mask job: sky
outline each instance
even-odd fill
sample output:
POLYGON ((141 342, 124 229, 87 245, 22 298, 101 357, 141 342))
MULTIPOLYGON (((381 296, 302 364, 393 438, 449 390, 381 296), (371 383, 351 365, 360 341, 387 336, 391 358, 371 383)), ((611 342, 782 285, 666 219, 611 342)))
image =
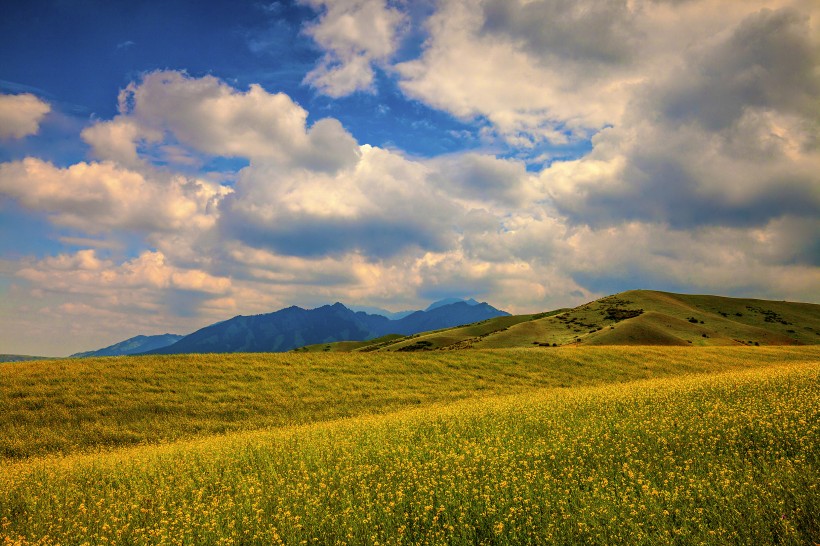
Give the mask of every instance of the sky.
POLYGON ((639 288, 820 303, 820 4, 814 0, 312 0, 251 2, 191 0, 109 2, 100 0, 6 1, 0 24, 0 353, 57 356, 102 347, 138 334, 187 333, 232 316, 270 312, 293 304, 309 308, 336 301, 397 311, 420 308, 443 297, 472 297, 517 314, 575 305, 615 292, 639 288))

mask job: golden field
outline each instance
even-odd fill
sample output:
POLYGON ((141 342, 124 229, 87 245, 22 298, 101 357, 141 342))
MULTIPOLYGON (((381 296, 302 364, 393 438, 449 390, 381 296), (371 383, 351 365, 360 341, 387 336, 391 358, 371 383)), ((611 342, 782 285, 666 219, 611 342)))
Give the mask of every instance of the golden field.
POLYGON ((5 443, 0 480, 0 537, 9 544, 810 544, 820 537, 820 354, 819 348, 626 348, 431 352, 426 354, 232 355, 114 359, 9 364, 0 367, 5 443), (84 433, 86 421, 108 431, 129 430, 123 440, 84 433), (38 440, 42 430, 54 430, 50 444, 38 440))

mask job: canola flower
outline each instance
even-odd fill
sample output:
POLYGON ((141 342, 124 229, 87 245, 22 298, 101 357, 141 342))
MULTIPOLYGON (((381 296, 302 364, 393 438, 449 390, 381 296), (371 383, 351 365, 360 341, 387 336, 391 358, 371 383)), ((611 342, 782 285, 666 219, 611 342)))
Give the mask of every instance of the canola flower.
POLYGON ((95 455, 50 456, 6 463, 0 476, 0 536, 4 544, 548 544, 812 544, 820 535, 820 366, 814 361, 712 375, 696 375, 572 389, 542 389, 520 394, 441 404, 380 416, 368 416, 261 432, 245 432, 171 444, 123 449, 95 455))

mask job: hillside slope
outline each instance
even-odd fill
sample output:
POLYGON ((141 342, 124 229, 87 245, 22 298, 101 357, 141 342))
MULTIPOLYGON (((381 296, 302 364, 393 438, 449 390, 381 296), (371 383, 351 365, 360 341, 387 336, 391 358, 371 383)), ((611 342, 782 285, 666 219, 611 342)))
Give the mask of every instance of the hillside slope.
POLYGON ((799 345, 820 343, 820 305, 813 304, 701 295, 688 295, 646 290, 633 290, 599 299, 553 316, 519 324, 481 339, 471 345, 475 348, 491 348, 577 344, 582 345, 697 345, 714 346, 737 345, 799 345))

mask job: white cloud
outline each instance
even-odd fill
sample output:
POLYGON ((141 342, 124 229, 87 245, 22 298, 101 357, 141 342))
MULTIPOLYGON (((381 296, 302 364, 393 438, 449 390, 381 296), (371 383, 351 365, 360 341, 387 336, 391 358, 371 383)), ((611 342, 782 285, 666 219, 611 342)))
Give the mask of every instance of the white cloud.
POLYGON ((247 158, 254 161, 332 171, 354 163, 358 156, 358 148, 352 136, 335 119, 322 119, 307 128, 307 112, 284 93, 269 93, 255 83, 244 93, 211 76, 192 78, 175 70, 146 74, 140 82, 131 84, 120 93, 120 115, 111 121, 99 123, 83 131, 83 137, 93 148, 98 157, 134 164, 140 144, 178 143, 198 152, 215 156, 247 158))
POLYGON ((386 0, 301 0, 305 4, 322 13, 318 21, 307 26, 304 31, 326 52, 318 66, 308 73, 304 81, 329 96, 340 97, 359 91, 372 89, 374 75, 373 64, 387 61, 396 50, 401 27, 406 17, 398 10, 388 6, 386 0))
POLYGON ((50 163, 34 158, 0 164, 0 192, 16 199, 28 209, 47 212, 55 223, 93 234, 113 229, 122 229, 152 232, 166 232, 191 228, 204 229, 211 227, 215 220, 215 203, 226 193, 226 189, 201 180, 189 179, 175 174, 158 180, 110 162, 94 163, 79 163, 66 168, 59 168, 50 163))
POLYGON ((815 104, 816 85, 807 81, 817 77, 808 59, 817 53, 816 45, 809 45, 812 34, 816 43, 816 19, 820 14, 816 3, 783 1, 713 2, 694 0, 688 2, 528 0, 443 0, 426 23, 428 37, 421 56, 396 65, 401 87, 406 95, 465 120, 489 120, 492 130, 514 147, 528 147, 544 140, 558 144, 583 139, 605 127, 631 123, 623 117, 639 97, 661 79, 683 87, 677 107, 685 110, 690 105, 716 106, 702 115, 718 121, 752 101, 769 101, 815 104), (770 18, 762 11, 756 23, 750 18, 736 34, 735 41, 748 49, 726 47, 721 55, 710 46, 726 39, 727 30, 765 7, 792 6, 792 11, 770 18), (681 57, 702 54, 701 73, 680 74, 681 57), (759 59, 768 67, 757 73, 749 71, 759 59), (812 31, 807 17, 814 16, 812 31))
POLYGON ((109 121, 100 121, 84 129, 81 134, 82 139, 92 147, 94 155, 100 159, 113 161, 123 166, 130 167, 139 167, 144 165, 143 159, 139 156, 138 147, 140 142, 154 144, 162 141, 162 131, 147 129, 139 126, 134 120, 124 116, 118 116, 109 121))
POLYGON ((569 272, 577 277, 603 284, 627 281, 633 283, 633 288, 655 288, 667 286, 683 286, 690 292, 815 302, 820 289, 820 270, 817 266, 816 234, 820 228, 820 222, 814 220, 775 220, 757 229, 706 226, 698 229, 677 230, 661 224, 630 222, 597 230, 586 227, 574 229, 568 240, 566 259, 569 272))
POLYGON ((135 258, 119 263, 98 257, 96 250, 87 249, 71 254, 62 254, 27 263, 15 274, 21 279, 28 281, 36 290, 81 295, 113 312, 126 312, 131 308, 138 308, 143 312, 162 311, 177 314, 168 306, 167 296, 176 291, 199 293, 207 298, 222 296, 229 293, 233 286, 228 277, 215 276, 201 269, 193 267, 182 267, 172 264, 162 252, 145 251, 135 258))
POLYGON ((451 245, 461 208, 428 181, 429 169, 422 164, 383 149, 363 145, 359 162, 350 168, 331 174, 298 169, 290 170, 252 166, 241 173, 234 194, 224 202, 222 226, 226 232, 252 246, 268 248, 287 255, 308 255, 341 254, 357 251, 369 256, 390 256, 410 247, 441 250, 451 245))
POLYGON ((820 212, 820 110, 815 99, 820 89, 820 40, 810 32, 807 18, 795 10, 752 12, 706 43, 693 47, 670 71, 640 89, 620 125, 602 131, 592 139, 593 152, 577 160, 555 163, 540 174, 545 190, 550 193, 559 211, 570 216, 574 223, 597 225, 617 224, 626 219, 668 224, 676 228, 708 226, 760 226, 780 217, 816 217, 820 212))
MULTIPOLYGON (((537 55, 515 32, 524 19, 533 23, 532 29, 540 28, 524 11, 544 5, 540 3, 486 4, 478 0, 446 0, 427 23, 429 38, 421 57, 397 65, 401 87, 406 94, 463 119, 486 118, 497 132, 514 146, 528 146, 542 140, 563 143, 572 138, 583 138, 590 131, 618 121, 629 96, 628 91, 637 76, 628 63, 614 63, 590 68, 585 56, 568 51, 556 56, 549 50, 537 55), (489 22, 485 14, 494 10, 506 13, 506 17, 497 16, 489 22)), ((572 26, 587 26, 587 17, 568 18, 562 32, 569 35, 578 35, 581 29, 572 26)), ((577 14, 587 13, 600 19, 595 10, 577 10, 577 14)), ((561 3, 564 11, 573 11, 571 3, 561 3)), ((573 46, 562 41, 564 49, 573 46)), ((583 42, 575 47, 588 48, 583 42)))
POLYGON ((13 95, 0 95, 0 139, 17 139, 36 134, 39 130, 40 124, 45 115, 51 111, 52 106, 30 93, 13 95))
POLYGON ((145 251, 136 257, 120 261, 102 257, 95 250, 87 249, 37 260, 27 259, 15 265, 10 287, 0 304, 4 332, 15 337, 8 340, 10 345, 17 343, 22 354, 59 355, 101 347, 136 335, 170 332, 183 334, 225 317, 231 310, 231 298, 234 288, 230 278, 211 274, 198 267, 182 267, 160 252, 145 251))

